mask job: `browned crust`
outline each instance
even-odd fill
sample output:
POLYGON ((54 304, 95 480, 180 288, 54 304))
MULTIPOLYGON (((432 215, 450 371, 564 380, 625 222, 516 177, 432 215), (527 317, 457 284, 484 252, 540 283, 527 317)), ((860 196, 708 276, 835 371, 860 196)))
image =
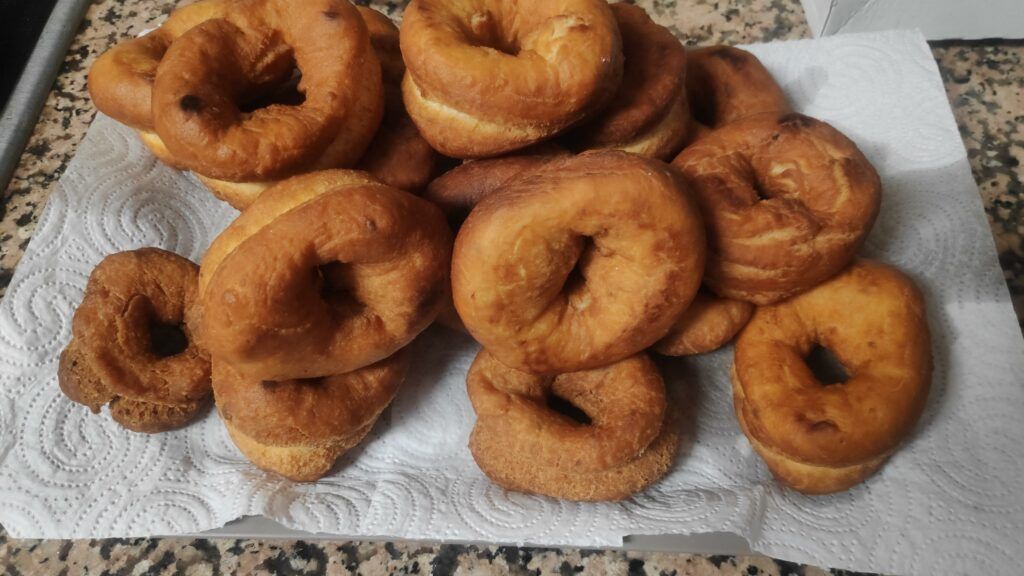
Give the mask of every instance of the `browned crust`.
POLYGON ((178 38, 166 52, 158 69, 153 92, 154 121, 157 132, 174 156, 193 170, 214 178, 235 181, 265 180, 284 176, 301 167, 314 164, 320 156, 344 156, 356 148, 351 161, 358 159, 373 134, 374 124, 363 142, 337 141, 339 132, 367 119, 357 102, 367 91, 375 93, 380 107, 380 73, 363 19, 349 2, 342 0, 317 0, 295 4, 281 0, 240 0, 224 18, 203 22, 178 38), (251 91, 278 82, 292 72, 293 62, 301 71, 305 100, 297 106, 271 106, 241 115, 237 99, 251 91))
POLYGON ((527 146, 553 135, 602 107, 614 94, 622 75, 621 39, 612 12, 603 0, 530 0, 516 3, 500 0, 471 3, 467 1, 415 0, 405 10, 400 42, 408 70, 402 86, 407 110, 431 146, 444 154, 460 158, 489 157, 527 146))
POLYGON ((686 356, 711 352, 729 343, 748 322, 754 310, 754 305, 743 301, 720 298, 705 290, 701 290, 665 336, 651 348, 661 354, 671 356, 686 356))
POLYGON ((377 363, 351 372, 312 379, 275 382, 255 380, 245 377, 228 364, 215 359, 213 365, 213 388, 216 404, 223 419, 255 441, 273 446, 316 445, 346 439, 373 422, 392 401, 405 377, 408 366, 408 354, 399 352, 377 363))
POLYGON ((434 320, 447 295, 452 238, 442 213, 429 202, 375 181, 365 173, 339 170, 319 172, 295 177, 267 190, 214 241, 204 260, 200 280, 203 302, 203 341, 213 353, 249 377, 276 381, 348 372, 376 362, 402 348, 434 320))
POLYGON ((749 437, 782 459, 812 467, 872 470, 910 433, 922 412, 930 385, 932 365, 929 332, 922 295, 911 280, 893 267, 863 259, 830 281, 780 304, 759 308, 735 343, 734 394, 738 400, 736 407, 749 437), (844 383, 822 386, 803 360, 816 344, 826 347, 840 360, 850 376, 844 383))
POLYGON ((508 368, 482 348, 467 374, 467 390, 477 416, 520 453, 530 454, 533 464, 580 472, 607 470, 633 460, 660 434, 667 407, 665 387, 657 368, 645 354, 639 354, 601 368, 549 377, 531 375, 508 368), (552 395, 570 403, 589 417, 590 423, 583 424, 549 407, 548 403, 552 395))
POLYGON ((797 113, 754 115, 724 126, 692 143, 674 160, 700 204, 708 232, 709 252, 704 284, 720 296, 764 305, 779 301, 810 288, 843 270, 854 257, 877 217, 881 196, 881 183, 878 174, 853 141, 828 124, 797 113))
POLYGON ((686 90, 692 114, 699 123, 712 128, 719 127, 748 116, 765 113, 785 113, 793 111, 784 93, 761 62, 750 52, 730 46, 714 46, 688 51, 686 90))
POLYGON ((174 404, 161 404, 120 396, 109 389, 91 367, 76 341, 72 340, 61 354, 58 366, 58 382, 62 391, 71 400, 87 407, 94 413, 98 413, 103 405, 108 405, 112 419, 129 430, 144 433, 157 433, 180 428, 192 422, 204 413, 210 402, 210 395, 191 401, 174 404))
POLYGON ((125 40, 115 45, 99 57, 90 69, 88 79, 88 89, 93 102, 99 110, 122 123, 141 131, 152 131, 153 126, 151 102, 153 81, 160 61, 172 41, 192 27, 206 20, 220 17, 227 13, 233 0, 203 0, 175 9, 161 27, 144 36, 125 40))
POLYGON ((453 255, 452 284, 456 309, 472 335, 505 364, 527 372, 555 374, 607 365, 643 350, 663 336, 697 291, 704 265, 704 228, 698 213, 671 169, 659 162, 620 152, 605 151, 556 160, 481 201, 460 230, 453 255))
POLYGON ((552 144, 542 144, 518 152, 512 155, 480 160, 467 161, 438 177, 429 184, 424 192, 423 197, 437 205, 445 214, 451 227, 456 231, 477 203, 517 177, 530 173, 544 166, 553 160, 569 156, 569 152, 559 146, 552 144))
POLYGON ((610 6, 620 29, 624 61, 623 81, 610 105, 599 113, 595 119, 586 123, 574 135, 577 145, 586 149, 615 147, 637 139, 642 134, 649 131, 667 115, 671 107, 680 99, 685 99, 686 52, 679 40, 666 28, 653 22, 643 9, 634 5, 619 3, 610 6))
POLYGON ((196 341, 192 318, 197 299, 198 266, 176 254, 154 247, 110 254, 99 263, 90 276, 85 295, 72 320, 72 334, 82 353, 81 359, 112 394, 131 399, 167 405, 189 404, 208 397, 210 393, 210 367, 208 354, 196 341), (157 324, 178 327, 187 341, 186 349, 167 358, 156 355, 151 348, 151 329, 157 324))
POLYGON ((619 466, 598 472, 579 473, 568 467, 547 467, 535 465, 530 454, 518 451, 509 445, 506 437, 490 427, 487 421, 477 421, 470 438, 469 448, 477 464, 492 482, 508 490, 540 494, 556 498, 579 501, 608 501, 621 500, 645 489, 665 475, 672 465, 680 440, 671 418, 667 418, 661 432, 647 448, 635 458, 619 466))
POLYGON ((232 440, 242 453, 254 464, 261 469, 279 474, 293 481, 306 482, 316 481, 329 473, 337 461, 344 453, 358 445, 372 429, 374 420, 348 437, 321 444, 277 446, 260 442, 247 435, 229 422, 223 421, 232 440))

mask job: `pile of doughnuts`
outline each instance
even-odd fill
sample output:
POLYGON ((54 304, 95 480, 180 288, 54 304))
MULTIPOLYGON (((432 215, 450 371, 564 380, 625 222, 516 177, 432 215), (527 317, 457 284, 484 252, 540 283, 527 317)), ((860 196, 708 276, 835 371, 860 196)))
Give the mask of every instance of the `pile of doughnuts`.
POLYGON ((157 249, 110 255, 93 273, 60 366, 60 385, 70 398, 95 410, 107 403, 115 420, 134 430, 152 432, 182 426, 199 415, 211 396, 235 444, 256 465, 300 481, 327 474, 339 456, 363 440, 397 392, 408 366, 407 344, 435 321, 468 334, 482 346, 467 375, 467 391, 477 417, 468 446, 483 473, 506 489, 576 500, 616 500, 642 490, 671 471, 681 438, 682 402, 649 355, 686 356, 715 351, 736 339, 732 386, 739 427, 779 481, 806 494, 842 491, 874 474, 914 428, 927 396, 932 364, 923 297, 908 277, 889 266, 856 257, 880 210, 881 179, 855 144, 832 126, 793 111, 781 88, 752 53, 724 45, 690 50, 637 6, 596 0, 411 0, 400 31, 385 15, 341 0, 202 0, 174 11, 158 30, 115 46, 96 61, 88 85, 98 109, 134 129, 162 162, 195 173, 215 195, 242 211, 211 245, 199 266, 157 249), (831 358, 836 374, 827 377, 818 358, 831 358))

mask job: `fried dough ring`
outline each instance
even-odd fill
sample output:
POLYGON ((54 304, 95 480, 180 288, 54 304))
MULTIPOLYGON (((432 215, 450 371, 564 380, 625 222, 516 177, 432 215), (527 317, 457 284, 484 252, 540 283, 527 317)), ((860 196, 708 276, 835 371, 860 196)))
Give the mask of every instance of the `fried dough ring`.
POLYGON ((159 63, 173 40, 198 24, 207 20, 221 17, 228 12, 228 7, 236 0, 202 0, 174 10, 160 27, 143 36, 127 39, 120 42, 102 54, 91 67, 88 76, 88 90, 97 109, 114 119, 139 131, 149 132, 153 130, 152 110, 151 106, 153 83, 159 63))
MULTIPOLYGON (((356 7, 366 26, 377 64, 366 58, 363 71, 359 75, 366 78, 367 89, 360 91, 349 118, 325 153, 305 171, 346 167, 354 164, 361 153, 360 169, 368 171, 386 184, 409 191, 415 191, 427 183, 435 167, 437 155, 418 135, 404 111, 399 86, 404 68, 398 48, 398 31, 387 17, 370 8, 356 7), (383 93, 374 89, 378 76, 384 80, 383 93)), ((266 189, 276 184, 281 180, 235 182, 197 175, 205 186, 217 197, 239 210, 244 210, 266 189)), ((283 97, 294 105, 302 99, 287 91, 283 97)))
POLYGON ((669 356, 686 356, 711 352, 729 343, 748 322, 754 310, 754 306, 747 302, 718 297, 704 290, 700 290, 689 306, 677 320, 668 333, 652 347, 658 353, 669 356))
POLYGON ((813 287, 847 267, 870 230, 879 211, 881 184, 876 171, 853 142, 829 124, 792 112, 784 115, 768 114, 742 119, 721 127, 685 149, 673 162, 682 172, 699 201, 708 229, 709 254, 704 283, 720 296, 763 305, 773 303, 813 287))
POLYGON ((364 141, 338 139, 338 134, 366 120, 358 104, 367 91, 380 106, 379 66, 373 53, 365 25, 357 10, 346 0, 314 0, 297 4, 281 0, 240 0, 224 18, 202 22, 178 38, 167 51, 158 68, 153 93, 153 108, 156 131, 174 156, 191 169, 211 178, 233 181, 260 181, 285 176, 326 157, 325 165, 337 166, 344 158, 359 159, 376 126, 372 126, 364 141), (268 68, 276 69, 279 61, 294 62, 302 74, 299 89, 306 99, 296 106, 273 105, 242 115, 238 104, 250 91, 268 84, 268 68))
POLYGON ((546 143, 519 151, 511 155, 486 159, 466 161, 430 182, 423 194, 424 198, 434 203, 444 212, 452 229, 457 231, 477 203, 519 176, 536 171, 554 160, 565 158, 571 155, 566 149, 554 144, 546 143))
POLYGON ((672 465, 680 440, 671 417, 667 417, 658 436, 635 458, 615 467, 595 472, 577 472, 570 468, 548 467, 532 464, 532 453, 519 451, 508 442, 508 438, 491 426, 493 420, 478 421, 471 432, 469 447, 476 463, 492 482, 508 490, 545 495, 550 497, 578 501, 611 501, 624 499, 643 490, 664 476, 672 465))
POLYGON ((113 419, 135 431, 155 432, 177 427, 189 421, 208 404, 210 392, 210 365, 207 353, 197 345, 189 319, 196 300, 198 268, 193 262, 175 254, 154 247, 111 254, 100 262, 90 276, 84 297, 72 320, 72 340, 62 355, 58 373, 60 386, 69 398, 98 412, 102 405, 110 403, 113 419))
MULTIPOLYGON (((465 161, 460 165, 446 172, 431 182, 423 193, 423 197, 438 206, 445 214, 452 229, 457 232, 473 208, 478 202, 515 178, 538 169, 552 160, 571 155, 568 151, 556 144, 544 143, 516 152, 511 155, 487 159, 465 161)), ((450 328, 468 333, 450 299, 439 315, 438 322, 450 328)))
POLYGON ((678 153, 686 139, 689 116, 684 80, 686 75, 686 52, 679 40, 666 28, 655 23, 641 7, 621 3, 610 5, 621 33, 624 67, 622 82, 610 105, 595 118, 566 136, 577 149, 618 149, 658 159, 666 160, 678 153))
POLYGON ((622 76, 621 39, 612 13, 604 0, 414 0, 406 9, 401 30, 401 47, 408 69, 402 88, 407 109, 428 143, 443 154, 459 158, 491 157, 549 138, 602 107, 616 91, 622 76))
POLYGON ((234 0, 201 0, 174 10, 159 28, 143 36, 122 41, 101 55, 90 68, 88 79, 88 90, 95 106, 105 114, 137 131, 144 145, 162 162, 174 168, 183 169, 184 165, 173 157, 154 130, 152 116, 152 90, 157 68, 161 59, 173 40, 197 24, 210 19, 222 17, 234 0))
POLYGON ((349 372, 378 361, 403 347, 434 320, 447 293, 452 237, 441 212, 427 201, 382 184, 363 172, 334 170, 293 177, 266 191, 213 242, 202 263, 199 286, 203 304, 202 336, 211 353, 250 377, 275 381, 349 372))
POLYGON ((368 27, 371 41, 382 67, 384 84, 384 117, 379 129, 356 168, 369 172, 384 183, 409 192, 418 192, 426 186, 438 169, 441 157, 423 138, 405 109, 401 91, 401 81, 406 69, 400 49, 399 30, 388 17, 375 10, 359 6, 359 11, 368 27))
POLYGON ((720 45, 688 51, 686 90, 692 115, 697 122, 707 127, 716 128, 749 116, 765 113, 787 113, 792 111, 787 98, 772 76, 756 56, 742 49, 720 45))
POLYGON ((847 489, 870 475, 912 430, 922 412, 930 385, 932 364, 929 332, 923 296, 911 280, 893 267, 862 259, 839 275, 809 291, 776 305, 759 308, 736 342, 733 378, 734 406, 746 434, 776 476, 787 485, 806 493, 828 493, 847 489), (817 379, 804 360, 816 344, 827 348, 840 360, 849 376, 845 382, 825 386, 817 379))
POLYGON ((644 350, 664 335, 698 291, 704 263, 704 228, 698 211, 686 194, 675 172, 660 162, 617 151, 602 151, 556 160, 529 175, 516 180, 477 205, 459 232, 453 257, 452 282, 455 305, 469 332, 505 365, 537 374, 560 374, 606 365, 644 350))
POLYGON ((660 433, 666 412, 665 386, 653 362, 642 353, 601 368, 549 377, 531 375, 506 366, 482 348, 467 374, 467 389, 478 419, 488 421, 488 425, 522 452, 531 454, 531 465, 569 469, 577 472, 606 470, 623 464, 639 455, 660 433), (584 425, 548 406, 552 396, 568 402, 586 414, 591 422, 584 425))
POLYGON ((344 452, 353 447, 367 434, 383 411, 393 399, 405 376, 408 364, 406 352, 399 352, 377 363, 351 372, 314 379, 277 382, 249 380, 226 363, 215 359, 213 366, 213 389, 218 410, 237 446, 257 466, 299 481, 313 481, 325 475, 344 452))

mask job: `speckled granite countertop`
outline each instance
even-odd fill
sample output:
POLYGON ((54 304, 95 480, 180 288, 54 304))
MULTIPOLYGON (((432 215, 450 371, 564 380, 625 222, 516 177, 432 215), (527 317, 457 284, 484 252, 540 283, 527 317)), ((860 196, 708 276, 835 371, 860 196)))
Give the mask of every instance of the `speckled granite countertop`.
MULTIPOLYGON (((170 539, 51 541, 10 540, 0 528, 0 567, 13 574, 62 573, 173 574, 264 573, 314 574, 469 573, 656 574, 824 574, 822 570, 759 557, 694 556, 681 554, 394 543, 170 539)), ((1020 165, 1024 152, 1024 47, 1018 43, 945 43, 933 47, 970 159, 1019 317, 1024 318, 1024 190, 1020 165)), ((135 35, 176 6, 177 0, 97 0, 90 9, 70 49, 37 126, 0 203, 0 292, 2 296, 30 239, 46 200, 96 113, 85 90, 86 72, 96 56, 121 38, 135 35)), ((807 37, 808 33, 798 0, 688 0, 683 7, 672 0, 637 0, 690 44, 743 43, 807 37)), ((402 2, 374 2, 374 6, 394 15, 402 2)))

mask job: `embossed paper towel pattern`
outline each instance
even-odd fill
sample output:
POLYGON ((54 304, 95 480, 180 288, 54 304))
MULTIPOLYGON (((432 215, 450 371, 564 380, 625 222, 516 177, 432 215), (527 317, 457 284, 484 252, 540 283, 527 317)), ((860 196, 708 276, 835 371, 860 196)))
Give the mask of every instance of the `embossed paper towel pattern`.
POLYGON ((212 238, 235 214, 188 177, 156 164, 129 130, 99 116, 52 197, 0 310, 0 522, 16 537, 92 537, 178 533, 213 528, 242 515, 264 514, 294 528, 346 535, 617 546, 627 534, 732 531, 747 537, 754 549, 784 558, 844 567, 911 573, 1009 569, 1024 540, 1024 345, 1007 294, 978 194, 934 63, 923 39, 915 33, 884 33, 750 47, 776 75, 798 110, 831 122, 857 142, 882 174, 885 188, 882 212, 865 252, 909 271, 925 290, 935 342, 936 376, 926 415, 911 441, 875 478, 843 495, 811 499, 777 488, 738 430, 732 411, 728 377, 731 349, 692 359, 659 361, 677 401, 683 409, 684 443, 673 473, 648 491, 622 503, 580 504, 505 492, 492 486, 475 466, 465 446, 473 417, 464 390, 464 375, 476 348, 466 337, 435 327, 415 343, 413 376, 371 436, 343 461, 334 475, 316 484, 294 484, 256 470, 235 450, 215 414, 182 431, 156 436, 133 434, 63 398, 55 380, 57 356, 68 339, 70 319, 92 267, 107 253, 148 245, 160 246, 198 260, 212 238))

